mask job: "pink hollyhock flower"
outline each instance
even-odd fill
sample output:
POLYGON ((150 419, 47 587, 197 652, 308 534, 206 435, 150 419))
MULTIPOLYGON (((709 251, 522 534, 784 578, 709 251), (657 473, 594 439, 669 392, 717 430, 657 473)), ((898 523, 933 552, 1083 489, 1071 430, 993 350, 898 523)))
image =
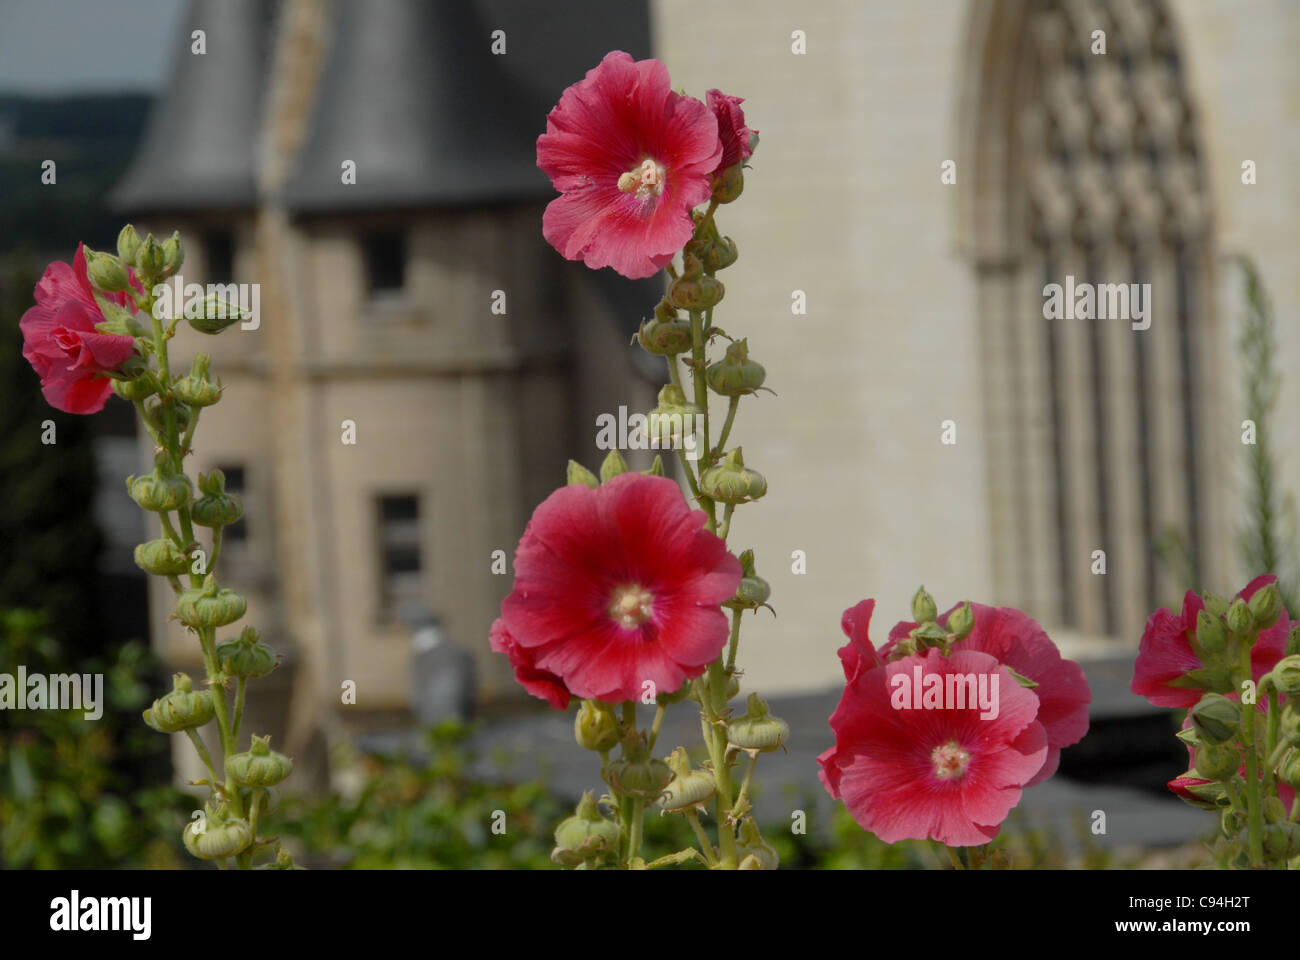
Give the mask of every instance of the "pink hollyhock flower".
POLYGON ((568 88, 547 118, 547 130, 537 141, 537 163, 562 195, 547 206, 543 219, 543 236, 568 260, 582 259, 592 269, 608 266, 628 278, 647 278, 665 266, 690 239, 695 228, 689 212, 710 197, 709 175, 717 166, 723 150, 713 112, 702 101, 672 92, 667 68, 659 60, 634 61, 626 52, 610 52, 583 80, 568 88))
POLYGON ((490 646, 494 651, 506 654, 514 671, 516 680, 528 692, 538 698, 547 700, 552 707, 561 710, 568 708, 570 693, 560 678, 549 672, 537 669, 528 650, 516 643, 510 635, 502 619, 498 618, 490 628, 490 646))
POLYGON ((677 690, 687 678, 698 676, 721 652, 730 634, 727 619, 719 604, 733 596, 741 580, 741 565, 717 536, 703 529, 705 513, 690 509, 677 484, 666 478, 625 472, 595 489, 579 484, 559 488, 537 507, 515 552, 515 587, 502 605, 503 626, 535 668, 555 675, 574 696, 618 703, 640 697, 646 680, 662 691, 677 690))
MULTIPOLYGON (((98 333, 94 327, 106 320, 96 301, 88 278, 83 245, 79 244, 72 265, 61 262, 50 263, 35 288, 36 305, 28 309, 21 318, 20 327, 24 339, 23 354, 41 378, 42 393, 50 405, 67 413, 92 414, 101 411, 112 391, 110 379, 102 375, 121 366, 135 351, 133 337, 98 333)), ((110 297, 121 305, 126 303, 125 292, 110 297)))
POLYGON ((1004 818, 1019 801, 1023 786, 1043 767, 1048 751, 1047 733, 1036 719, 1039 699, 988 653, 958 649, 946 660, 935 648, 857 673, 830 720, 837 746, 822 757, 823 779, 833 796, 839 796, 859 824, 889 844, 904 839, 933 839, 954 847, 983 844, 995 837, 1004 818), (962 709, 900 709, 892 702, 898 691, 891 680, 900 674, 911 680, 917 667, 926 675, 997 675, 999 698, 997 715, 983 720, 978 706, 962 709))
MULTIPOLYGON (((847 683, 850 687, 863 670, 869 670, 883 664, 869 637, 869 626, 874 607, 874 599, 869 598, 846 610, 842 617, 841 627, 850 642, 838 650, 847 683)), ((837 747, 832 747, 818 757, 820 779, 832 797, 838 798, 840 773, 837 761, 837 747)))
POLYGON ((722 157, 713 173, 718 173, 743 161, 753 155, 750 143, 752 135, 758 132, 746 127, 744 113, 740 106, 744 102, 743 98, 727 95, 716 89, 706 91, 706 103, 713 112, 718 122, 718 131, 723 147, 722 157))
MULTIPOLYGON (((1045 766, 1025 786, 1033 786, 1050 778, 1058 769, 1061 750, 1080 741, 1089 729, 1088 707, 1091 701, 1091 691, 1083 670, 1077 662, 1062 658, 1059 650, 1037 621, 1015 608, 998 608, 972 603, 974 625, 969 635, 955 644, 953 650, 977 650, 987 653, 1038 685, 1033 690, 1040 702, 1037 718, 1047 732, 1049 748, 1045 766)), ((887 658, 899 641, 918 625, 904 620, 891 629, 889 640, 881 652, 887 658)), ((938 619, 945 626, 955 607, 938 619)))
MULTIPOLYGON (((1197 615, 1205 607, 1201 597, 1190 590, 1185 594, 1181 615, 1176 615, 1164 607, 1150 615, 1141 640, 1130 690, 1157 706, 1186 708, 1196 705, 1204 691, 1198 688, 1174 686, 1172 682, 1203 666, 1190 642, 1196 633, 1197 615)), ((1257 682, 1284 655, 1290 624, 1285 608, 1275 625, 1261 632, 1251 652, 1253 677, 1257 682)), ((1262 575, 1252 580, 1237 596, 1248 602, 1257 590, 1277 580, 1274 575, 1262 575)))

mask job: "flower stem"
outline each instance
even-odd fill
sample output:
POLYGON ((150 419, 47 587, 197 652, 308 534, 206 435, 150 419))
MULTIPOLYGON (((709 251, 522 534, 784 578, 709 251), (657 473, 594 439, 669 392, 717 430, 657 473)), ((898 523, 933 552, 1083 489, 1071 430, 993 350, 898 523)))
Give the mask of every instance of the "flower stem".
POLYGON ((661 726, 666 713, 667 705, 658 702, 655 715, 650 731, 648 742, 648 749, 653 751, 658 738, 661 726))
MULTIPOLYGON (((1262 835, 1263 831, 1262 812, 1255 730, 1257 710, 1251 705, 1243 705, 1239 730, 1239 737, 1245 756, 1246 771, 1245 780, 1249 853, 1252 866, 1259 867, 1263 861, 1262 835)), ((1242 642, 1241 647, 1241 669, 1245 678, 1250 679, 1252 675, 1250 644, 1242 642)))
POLYGON ((722 455, 725 449, 725 445, 732 428, 740 400, 740 396, 732 396, 729 403, 728 410, 717 444, 710 453, 710 461, 715 460, 722 455))
POLYGON ((732 624, 729 642, 726 670, 730 672, 734 670, 739 638, 741 622, 742 610, 737 609, 732 611, 732 624))
POLYGON ((217 775, 211 756, 198 732, 194 728, 190 728, 185 731, 194 746, 196 752, 207 768, 214 788, 219 783, 220 779, 217 775))
POLYGON ((685 816, 692 827, 701 846, 702 856, 710 867, 716 866, 717 862, 712 845, 699 820, 697 812, 692 808, 687 811, 685 816))
POLYGON ((1264 772, 1268 791, 1270 795, 1276 795, 1276 782, 1274 770, 1277 762, 1273 758, 1278 739, 1280 720, 1280 713, 1277 688, 1270 683, 1268 691, 1266 734, 1264 754, 1269 760, 1264 772))
POLYGON ((236 744, 238 741, 244 711, 247 679, 248 678, 241 676, 237 678, 234 717, 232 734, 236 744))
POLYGON ((740 809, 747 796, 758 760, 758 753, 751 753, 747 768, 734 804, 731 809, 730 818, 738 816, 740 809))

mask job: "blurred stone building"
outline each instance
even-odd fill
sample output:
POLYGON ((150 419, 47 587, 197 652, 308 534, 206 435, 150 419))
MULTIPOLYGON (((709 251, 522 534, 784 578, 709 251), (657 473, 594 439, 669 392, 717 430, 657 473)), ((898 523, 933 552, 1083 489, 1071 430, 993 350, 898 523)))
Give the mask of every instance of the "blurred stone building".
MULTIPOLYGON (((1026 608, 1074 656, 1089 660, 1101 710, 1127 711, 1127 672, 1147 613, 1179 598, 1186 576, 1159 558, 1156 543, 1175 540, 1202 585, 1228 593, 1246 583, 1233 538, 1242 518, 1241 376, 1233 342, 1243 307, 1228 255, 1251 254, 1275 303, 1283 359, 1300 351, 1298 247, 1300 140, 1299 6, 1267 0, 979 0, 947 4, 654 0, 650 3, 462 3, 194 2, 150 137, 118 194, 125 208, 188 238, 187 278, 261 283, 261 329, 231 332, 208 344, 231 391, 202 424, 199 467, 221 466, 246 495, 246 527, 229 553, 232 577, 250 593, 250 617, 295 651, 293 730, 299 741, 342 723, 358 730, 395 722, 410 705, 411 633, 397 609, 420 603, 476 661, 480 700, 511 691, 503 661, 487 652, 486 633, 510 578, 490 573, 491 551, 511 552, 532 507, 560 482, 567 455, 593 461, 596 414, 649 407, 659 368, 645 376, 626 340, 657 289, 565 263, 540 238, 540 213, 552 191, 534 167, 533 142, 559 92, 613 48, 664 59, 676 85, 699 97, 711 86, 746 97, 747 118, 763 135, 741 200, 719 211, 720 225, 740 246, 718 322, 749 341, 779 397, 744 403, 733 435, 771 484, 763 504, 737 512, 734 546, 755 548, 780 618, 756 617, 745 633, 746 683, 770 693, 812 692, 838 683, 839 612, 866 595, 879 598, 878 640, 922 581, 944 605, 965 597, 1026 608), (1148 322, 1044 318, 1044 287, 1074 283, 1150 285, 1148 322), (340 705, 340 682, 357 681, 358 705, 340 705), (189 53, 194 29, 206 30, 207 54, 189 53), (339 442, 347 420, 356 423, 356 446, 339 442), (355 161, 356 184, 341 182, 344 162, 355 161), (499 29, 508 52, 491 53, 499 29)), ((1284 378, 1274 439, 1283 480, 1300 487, 1298 384, 1284 378)), ((192 654, 173 625, 160 645, 177 662, 192 654)))
MULTIPOLYGON (((595 416, 618 403, 648 410, 654 393, 627 341, 655 301, 657 285, 609 282, 557 257, 541 237, 539 220, 551 187, 535 166, 535 140, 559 91, 614 46, 648 56, 648 12, 635 4, 617 21, 601 22, 594 1, 547 13, 524 2, 470 3, 195 0, 185 19, 169 78, 136 161, 115 193, 115 204, 152 230, 180 230, 186 242, 185 282, 258 284, 260 325, 205 340, 187 331, 177 350, 207 350, 228 389, 221 404, 204 412, 192 472, 219 467, 245 500, 245 518, 226 533, 221 575, 248 595, 248 622, 289 655, 285 668, 261 683, 257 726, 282 731, 300 755, 341 729, 357 732, 409 723, 416 635, 425 649, 440 636, 471 655, 451 659, 483 701, 517 692, 505 662, 486 645, 487 627, 510 582, 492 552, 508 557, 533 507, 561 482, 570 455, 593 462, 595 416), (355 684, 355 703, 343 702, 346 682, 355 684)), ((194 642, 172 621, 154 639, 167 661, 198 667, 194 642)), ((153 623, 166 623, 173 599, 165 589, 152 593, 153 623)))

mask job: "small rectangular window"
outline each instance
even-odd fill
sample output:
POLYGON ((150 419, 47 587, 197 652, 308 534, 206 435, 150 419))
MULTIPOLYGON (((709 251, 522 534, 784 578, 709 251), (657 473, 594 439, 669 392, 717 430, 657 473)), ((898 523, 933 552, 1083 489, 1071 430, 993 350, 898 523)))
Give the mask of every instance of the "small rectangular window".
MULTIPOLYGON (((219 467, 224 475, 226 492, 238 495, 244 503, 246 512, 248 504, 245 496, 246 488, 246 475, 245 468, 241 465, 224 465, 219 467)), ((223 540, 228 543, 242 543, 248 541, 247 514, 234 524, 223 528, 223 540)))
POLYGON ((380 617, 389 621, 400 616, 404 610, 422 599, 424 581, 420 535, 419 498, 414 495, 381 496, 378 501, 380 598, 380 617))
POLYGON ((233 282, 234 262, 234 239, 231 231, 222 229, 208 231, 204 235, 203 240, 207 261, 207 278, 208 283, 223 284, 233 282))
POLYGON ((407 246, 405 233, 401 231, 379 231, 365 235, 363 242, 367 273, 367 289, 372 297, 396 294, 405 289, 407 246))

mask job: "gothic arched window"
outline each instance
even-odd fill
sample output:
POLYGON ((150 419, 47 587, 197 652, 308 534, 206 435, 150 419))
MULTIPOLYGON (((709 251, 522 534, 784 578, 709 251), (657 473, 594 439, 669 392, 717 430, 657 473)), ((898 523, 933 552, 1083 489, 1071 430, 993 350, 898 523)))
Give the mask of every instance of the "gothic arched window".
POLYGON ((1001 0, 974 6, 963 121, 968 155, 974 160, 975 186, 964 206, 963 237, 977 269, 988 440, 995 590, 1002 601, 1024 607, 1046 623, 1090 637, 1137 638, 1147 613, 1218 569, 1220 504, 1205 424, 1215 401, 1217 357, 1212 356, 1211 221, 1198 127, 1169 10, 1160 0, 1001 0))

